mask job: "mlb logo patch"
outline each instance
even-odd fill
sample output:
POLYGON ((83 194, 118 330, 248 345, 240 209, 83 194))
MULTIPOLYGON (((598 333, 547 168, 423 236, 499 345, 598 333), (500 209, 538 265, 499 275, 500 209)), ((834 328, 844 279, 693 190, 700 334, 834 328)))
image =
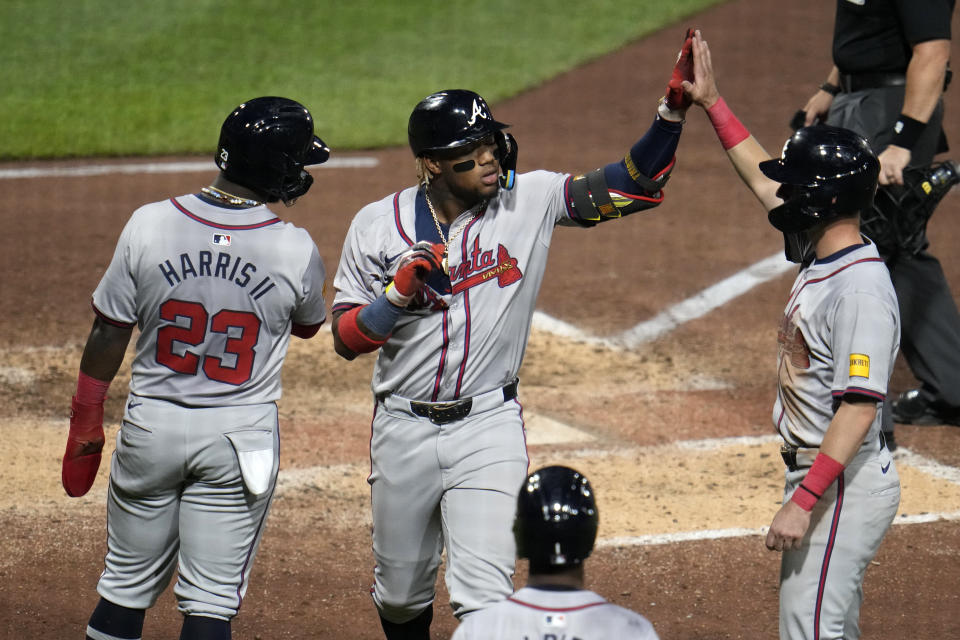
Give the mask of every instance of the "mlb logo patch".
POLYGON ((566 619, 564 614, 549 613, 544 616, 544 623, 546 627, 557 628, 566 628, 566 619))
POLYGON ((231 246, 231 236, 226 234, 213 234, 212 244, 218 246, 231 246))

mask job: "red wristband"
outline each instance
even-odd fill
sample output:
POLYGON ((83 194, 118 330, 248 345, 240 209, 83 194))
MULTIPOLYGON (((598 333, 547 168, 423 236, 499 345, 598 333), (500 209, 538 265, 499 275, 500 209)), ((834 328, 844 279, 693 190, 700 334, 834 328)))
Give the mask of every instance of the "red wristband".
POLYGON ((357 323, 357 317, 364 306, 358 306, 344 313, 339 319, 337 325, 337 329, 340 339, 346 347, 355 353, 369 353, 379 349, 386 341, 386 337, 382 340, 375 340, 363 333, 357 323))
POLYGON ((79 371, 76 395, 77 400, 80 404, 95 405, 100 405, 104 404, 108 389, 111 383, 108 381, 102 381, 94 378, 81 371, 79 371))
POLYGON ((746 139, 750 134, 729 108, 722 96, 717 102, 706 111, 724 149, 728 150, 746 139))
POLYGON ((804 479, 790 499, 806 511, 810 511, 822 495, 844 470, 844 465, 823 453, 819 453, 804 479))

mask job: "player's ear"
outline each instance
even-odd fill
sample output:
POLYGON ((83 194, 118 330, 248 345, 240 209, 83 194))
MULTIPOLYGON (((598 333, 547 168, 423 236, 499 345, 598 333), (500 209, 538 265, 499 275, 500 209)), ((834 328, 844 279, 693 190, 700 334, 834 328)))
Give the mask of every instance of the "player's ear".
POLYGON ((433 158, 428 155, 420 156, 424 167, 430 174, 435 175, 439 175, 442 171, 441 165, 437 159, 433 158))

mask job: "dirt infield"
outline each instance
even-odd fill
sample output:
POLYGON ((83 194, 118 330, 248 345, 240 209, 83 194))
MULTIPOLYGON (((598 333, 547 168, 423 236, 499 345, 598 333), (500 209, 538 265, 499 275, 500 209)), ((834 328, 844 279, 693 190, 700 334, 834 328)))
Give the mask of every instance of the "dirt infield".
MULTIPOLYGON (((601 499, 601 544, 588 566, 589 587, 651 619, 663 639, 776 638, 779 557, 766 551, 758 532, 777 510, 783 478, 769 417, 774 393, 775 331, 793 272, 771 279, 710 313, 631 350, 615 350, 534 330, 521 376, 520 396, 528 422, 532 466, 559 461, 585 470, 601 499), (708 532, 735 529, 743 534, 720 538, 708 532)), ((140 204, 199 189, 214 173, 135 174, 0 180, 2 294, 0 298, 0 430, 7 445, 0 455, 0 542, 0 638, 80 638, 97 598, 95 587, 105 550, 105 465, 89 496, 68 500, 59 485, 60 460, 80 351, 93 318, 88 303, 127 216, 140 204)), ((328 330, 313 340, 293 342, 283 377, 281 482, 243 606, 232 627, 237 640, 296 638, 376 639, 382 636, 368 592, 372 577, 367 486, 371 357, 348 363, 334 356, 328 330)), ((557 231, 538 309, 595 336, 618 334, 780 250, 782 239, 735 176, 702 112, 690 112, 678 153, 678 163, 661 208, 589 231, 557 231)), ((960 629, 960 521, 935 514, 960 514, 960 427, 899 427, 902 510, 867 575, 861 620, 865 638, 958 638, 960 629)), ((676 25, 493 108, 499 120, 511 123, 520 145, 520 170, 586 171, 618 158, 649 125, 685 25, 676 25)), ((776 152, 789 133, 787 122, 826 75, 833 15, 829 3, 737 0, 689 20, 705 31, 726 100, 769 151, 776 152)), ((282 214, 312 233, 332 273, 350 219, 360 206, 410 184, 415 177, 408 149, 389 149, 360 155, 377 157, 377 169, 325 168, 314 172, 317 182, 307 198, 282 214)), ((957 295, 960 290, 960 194, 956 190, 943 201, 929 227, 933 246, 957 295)), ((180 627, 171 590, 147 616, 144 639, 175 639, 180 627)), ((125 364, 107 399, 108 453, 121 411, 130 367, 125 364)), ((448 637, 454 627, 440 577, 434 637, 448 637)), ((947 137, 960 149, 957 86, 948 93, 947 137)), ((915 382, 901 361, 891 387, 903 391, 915 382)), ((89 162, 30 163, 37 167, 78 166, 89 162)))

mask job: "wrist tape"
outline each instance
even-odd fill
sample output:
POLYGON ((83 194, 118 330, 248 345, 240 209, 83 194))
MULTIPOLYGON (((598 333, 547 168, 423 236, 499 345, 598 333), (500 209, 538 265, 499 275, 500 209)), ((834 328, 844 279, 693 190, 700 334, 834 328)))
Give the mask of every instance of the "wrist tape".
POLYGON ((750 136, 749 132, 731 111, 722 96, 717 102, 706 111, 724 149, 729 150, 750 136))
POLYGON ((806 511, 810 511, 823 494, 844 470, 844 465, 823 453, 819 452, 806 476, 790 499, 806 511))
POLYGON ((393 305, 399 309, 405 308, 413 299, 415 297, 415 293, 407 295, 402 293, 397 289, 395 280, 386 287, 384 294, 385 299, 389 301, 393 305))
POLYGON ((78 403, 86 405, 103 405, 110 385, 110 381, 102 381, 92 377, 80 371, 78 376, 77 389, 75 396, 78 403))

